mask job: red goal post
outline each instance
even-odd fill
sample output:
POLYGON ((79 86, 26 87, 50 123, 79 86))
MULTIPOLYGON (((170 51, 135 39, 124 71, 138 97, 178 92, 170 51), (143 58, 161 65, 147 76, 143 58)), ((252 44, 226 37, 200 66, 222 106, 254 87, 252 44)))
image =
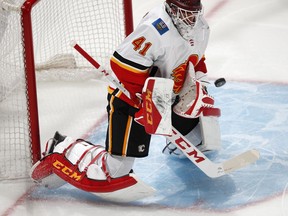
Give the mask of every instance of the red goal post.
POLYGON ((133 29, 132 0, 99 0, 95 1, 79 0, 26 0, 0 0, 0 117, 0 179, 27 178, 32 164, 39 160, 41 150, 38 107, 37 88, 38 77, 45 75, 45 79, 51 75, 50 69, 60 77, 63 71, 68 79, 79 79, 83 74, 78 71, 90 70, 91 66, 87 61, 73 51, 70 45, 70 40, 75 40, 93 52, 94 58, 99 60, 103 65, 107 65, 109 58, 117 46, 133 29))

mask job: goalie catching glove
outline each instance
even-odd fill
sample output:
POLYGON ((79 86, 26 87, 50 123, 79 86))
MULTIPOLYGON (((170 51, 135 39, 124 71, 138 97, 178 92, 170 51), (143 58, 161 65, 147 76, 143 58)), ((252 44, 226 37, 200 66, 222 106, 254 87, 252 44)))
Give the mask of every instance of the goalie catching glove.
POLYGON ((201 84, 202 83, 194 78, 195 74, 192 63, 189 61, 189 69, 187 72, 184 84, 179 94, 179 102, 173 107, 173 111, 178 115, 187 118, 198 118, 201 114, 205 115, 220 116, 220 109, 214 107, 214 98, 207 93, 206 87, 201 84))

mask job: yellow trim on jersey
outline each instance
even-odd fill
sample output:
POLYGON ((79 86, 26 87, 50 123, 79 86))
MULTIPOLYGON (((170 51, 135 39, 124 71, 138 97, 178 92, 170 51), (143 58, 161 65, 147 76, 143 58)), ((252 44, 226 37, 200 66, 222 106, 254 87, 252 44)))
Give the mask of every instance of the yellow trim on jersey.
MULTIPOLYGON (((133 122, 133 118, 132 116, 128 116, 125 132, 125 134, 123 142, 122 152, 122 156, 126 156, 127 155, 127 151, 129 139, 131 128, 133 122)), ((112 122, 113 124, 112 118, 115 108, 114 110, 113 102, 115 98, 115 96, 113 95, 111 95, 110 103, 109 128, 108 141, 109 139, 108 146, 108 151, 111 155, 112 151, 112 145, 113 147, 112 138, 112 133, 111 135, 112 129, 112 122)))
POLYGON ((112 94, 114 93, 115 89, 110 86, 108 86, 107 89, 108 89, 108 93, 111 94, 115 95, 118 99, 123 93, 123 92, 119 90, 116 94, 112 94))
POLYGON ((112 127, 112 118, 114 111, 113 100, 114 102, 115 96, 111 95, 110 103, 109 124, 109 132, 108 137, 109 141, 108 144, 109 146, 108 151, 111 155, 112 149, 112 133, 111 135, 112 127))
POLYGON ((123 68, 128 71, 139 74, 146 73, 150 72, 149 71, 149 69, 142 70, 136 69, 138 68, 133 67, 130 65, 128 65, 120 61, 116 58, 113 55, 110 60, 114 63, 118 65, 119 67, 123 68))
POLYGON ((127 151, 129 139, 131 128, 132 123, 133 119, 131 116, 128 116, 126 127, 125 132, 125 136, 123 141, 122 156, 126 156, 127 155, 127 151))

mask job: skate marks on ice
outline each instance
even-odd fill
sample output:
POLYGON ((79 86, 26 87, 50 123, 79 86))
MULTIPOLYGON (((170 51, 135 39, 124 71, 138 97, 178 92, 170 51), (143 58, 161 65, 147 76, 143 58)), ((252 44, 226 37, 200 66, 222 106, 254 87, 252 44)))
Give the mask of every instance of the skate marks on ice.
MULTIPOLYGON (((243 83, 231 81, 221 88, 210 88, 210 92, 216 99, 216 106, 221 108, 222 114, 220 121, 223 148, 218 152, 212 152, 206 155, 214 162, 221 162, 247 150, 254 148, 260 151, 261 157, 256 163, 216 179, 209 178, 187 159, 181 159, 170 157, 161 153, 165 143, 165 138, 158 136, 152 136, 150 155, 146 158, 136 160, 134 171, 143 181, 157 189, 156 195, 130 204, 134 206, 158 206, 172 208, 184 208, 224 212, 268 200, 274 197, 282 197, 282 212, 288 215, 288 148, 286 135, 288 131, 288 85, 280 85, 265 83, 243 83)), ((35 199, 39 198, 52 199, 59 198, 63 200, 76 200, 80 202, 105 203, 101 199, 70 186, 66 185, 56 190, 38 189, 30 195, 35 199)), ((95 143, 103 145, 106 133, 106 122, 97 127, 88 139, 95 143)))

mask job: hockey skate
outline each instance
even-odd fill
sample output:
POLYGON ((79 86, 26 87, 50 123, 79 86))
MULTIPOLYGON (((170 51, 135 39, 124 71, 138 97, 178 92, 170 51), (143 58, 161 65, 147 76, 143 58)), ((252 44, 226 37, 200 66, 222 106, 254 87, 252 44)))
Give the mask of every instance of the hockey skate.
MULTIPOLYGON (((182 151, 178 148, 177 148, 175 144, 170 141, 168 141, 167 139, 166 144, 162 151, 163 154, 170 155, 176 157, 180 159, 184 159, 187 158, 182 151)), ((212 151, 215 149, 207 149, 206 146, 203 145, 202 141, 194 146, 198 148, 198 149, 204 153, 207 153, 212 151)))
POLYGON ((44 151, 43 156, 47 156, 49 154, 53 153, 53 151, 56 145, 65 140, 66 136, 61 135, 58 131, 56 131, 53 138, 49 140, 48 141, 46 144, 45 153, 44 151))
POLYGON ((65 140, 66 136, 61 135, 58 131, 56 131, 53 138, 49 139, 46 144, 45 149, 45 150, 42 154, 43 157, 37 162, 33 165, 30 172, 30 176, 35 183, 41 186, 43 186, 51 189, 53 188, 57 188, 65 184, 66 182, 53 173, 52 168, 52 163, 51 165, 52 160, 52 156, 51 156, 56 145, 65 140))
MULTIPOLYGON (((219 123, 218 122, 217 117, 209 116, 200 116, 200 121, 196 127, 186 135, 185 136, 195 147, 205 154, 212 151, 218 151, 221 147, 221 139, 219 123)), ((182 159, 186 157, 181 150, 176 147, 176 145, 167 139, 166 146, 163 148, 162 153, 170 155, 175 156, 182 159)))
POLYGON ((171 155, 178 158, 182 159, 186 158, 186 157, 181 150, 176 147, 176 145, 171 142, 167 140, 166 139, 166 144, 162 151, 162 153, 167 155, 171 155))

